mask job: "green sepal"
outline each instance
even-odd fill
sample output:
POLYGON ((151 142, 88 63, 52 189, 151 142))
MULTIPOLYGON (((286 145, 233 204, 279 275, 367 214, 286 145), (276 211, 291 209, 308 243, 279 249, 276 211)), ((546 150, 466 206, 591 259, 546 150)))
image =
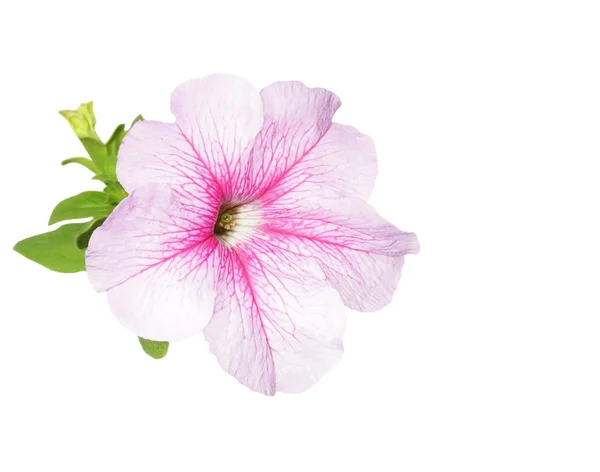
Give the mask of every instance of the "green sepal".
POLYGON ((27 238, 17 243, 13 249, 20 254, 29 259, 53 271, 65 273, 71 273, 85 271, 85 253, 78 248, 75 241, 77 237, 83 230, 88 223, 75 223, 64 225, 53 231, 27 238))
POLYGON ((107 217, 100 217, 102 218, 97 218, 88 223, 81 233, 76 237, 75 241, 78 248, 83 251, 87 249, 92 233, 104 223, 107 217))
POLYGON ((141 337, 138 337, 140 343, 145 353, 151 357, 155 359, 160 359, 166 356, 169 346, 169 342, 156 341, 150 340, 145 339, 141 337))
POLYGON ((109 201, 109 197, 105 192, 91 191, 87 191, 66 199, 57 204, 52 213, 49 220, 49 225, 66 220, 85 218, 93 217, 91 218, 106 217, 111 213, 115 206, 109 201))
POLYGON ((62 161, 61 164, 62 166, 72 163, 76 163, 81 165, 87 168, 95 174, 99 173, 99 170, 92 160, 88 158, 82 157, 73 157, 75 158, 70 158, 62 161))

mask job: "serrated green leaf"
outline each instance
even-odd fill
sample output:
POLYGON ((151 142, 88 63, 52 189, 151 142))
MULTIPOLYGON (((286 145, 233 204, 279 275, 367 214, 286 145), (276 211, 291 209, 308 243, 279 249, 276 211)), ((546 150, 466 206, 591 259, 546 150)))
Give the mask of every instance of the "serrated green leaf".
POLYGON ((77 236, 85 227, 87 223, 75 223, 64 225, 53 231, 27 238, 17 243, 13 249, 20 254, 29 259, 51 270, 64 273, 72 273, 81 271, 85 271, 85 253, 76 246, 75 240, 77 236))
POLYGON ((61 221, 73 219, 106 217, 111 213, 115 205, 111 204, 106 193, 95 191, 87 191, 61 201, 54 209, 52 213, 48 224, 50 225, 61 221))
POLYGON ((145 339, 141 337, 138 337, 140 343, 145 353, 154 358, 159 359, 163 358, 167 354, 169 346, 169 342, 154 341, 145 339))
POLYGON ((81 233, 76 237, 76 243, 77 247, 81 250, 86 250, 88 246, 92 233, 103 224, 107 217, 101 217, 94 220, 88 223, 81 233))
POLYGON ((81 165, 87 168, 95 174, 99 172, 99 170, 91 159, 83 157, 73 157, 75 158, 70 158, 62 161, 61 164, 62 166, 72 163, 76 163, 81 165))

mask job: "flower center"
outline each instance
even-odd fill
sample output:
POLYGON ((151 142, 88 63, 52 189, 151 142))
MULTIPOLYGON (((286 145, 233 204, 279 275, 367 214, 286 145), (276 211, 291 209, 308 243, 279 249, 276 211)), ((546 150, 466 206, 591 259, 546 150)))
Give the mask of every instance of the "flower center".
POLYGON ((225 234, 230 231, 235 227, 236 223, 234 219, 234 214, 235 208, 230 209, 225 209, 220 211, 218 216, 217 221, 214 226, 214 235, 220 236, 225 234))
POLYGON ((233 203, 223 204, 220 209, 213 229, 213 234, 226 246, 231 247, 248 239, 262 220, 262 213, 260 204, 257 202, 249 202, 247 203, 233 203))

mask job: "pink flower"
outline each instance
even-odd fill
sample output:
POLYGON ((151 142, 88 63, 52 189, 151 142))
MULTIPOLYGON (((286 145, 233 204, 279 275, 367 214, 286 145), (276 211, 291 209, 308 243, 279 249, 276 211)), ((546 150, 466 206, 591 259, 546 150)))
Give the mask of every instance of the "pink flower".
POLYGON ((141 121, 127 134, 118 156, 118 179, 130 194, 92 236, 86 256, 87 271, 95 290, 108 292, 109 305, 121 323, 141 337, 161 341, 178 340, 202 331, 223 368, 251 389, 270 395, 277 391, 296 392, 305 391, 337 363, 343 353, 344 305, 356 310, 373 312, 389 303, 398 283, 405 254, 419 252, 416 235, 399 231, 365 202, 373 187, 377 171, 375 150, 372 140, 351 127, 331 122, 341 100, 327 89, 309 88, 298 82, 277 82, 258 92, 246 81, 236 76, 214 75, 182 83, 171 95, 171 108, 176 123, 141 121))

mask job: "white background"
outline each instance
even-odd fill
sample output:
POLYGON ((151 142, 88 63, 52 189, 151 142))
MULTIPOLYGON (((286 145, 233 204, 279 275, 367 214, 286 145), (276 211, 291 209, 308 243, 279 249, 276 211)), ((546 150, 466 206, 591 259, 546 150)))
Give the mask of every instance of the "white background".
POLYGON ((0 8, 2 177, 0 363, 0 471, 342 471, 600 471, 599 171, 600 134, 600 14, 594 1, 471 1, 367 2, 298 1, 90 2, 6 2, 0 8), (15 241, 42 231, 55 203, 80 191, 101 188, 82 167, 60 167, 60 160, 82 154, 82 149, 58 111, 94 99, 100 135, 107 139, 113 127, 142 113, 146 118, 170 121, 169 94, 182 81, 214 72, 228 72, 247 77, 258 89, 276 80, 295 79, 336 92, 344 101, 335 121, 355 126, 376 140, 381 171, 371 202, 398 228, 418 232, 423 252, 409 258, 393 303, 376 314, 349 313, 345 355, 339 366, 305 394, 265 397, 247 390, 220 369, 201 336, 172 345, 168 356, 159 362, 144 355, 134 335, 122 328, 109 311, 104 296, 92 291, 84 274, 54 274, 11 251, 15 241))

